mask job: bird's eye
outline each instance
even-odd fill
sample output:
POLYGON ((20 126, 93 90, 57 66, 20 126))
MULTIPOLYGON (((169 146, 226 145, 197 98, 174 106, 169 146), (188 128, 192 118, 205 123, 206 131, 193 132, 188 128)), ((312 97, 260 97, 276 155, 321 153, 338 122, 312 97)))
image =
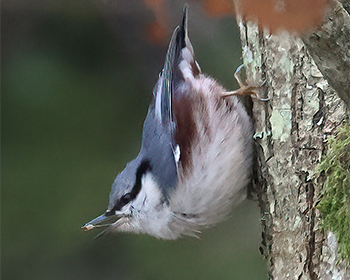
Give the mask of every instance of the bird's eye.
POLYGON ((125 205, 129 203, 131 199, 131 197, 130 193, 126 193, 128 194, 124 194, 120 199, 121 204, 125 205))

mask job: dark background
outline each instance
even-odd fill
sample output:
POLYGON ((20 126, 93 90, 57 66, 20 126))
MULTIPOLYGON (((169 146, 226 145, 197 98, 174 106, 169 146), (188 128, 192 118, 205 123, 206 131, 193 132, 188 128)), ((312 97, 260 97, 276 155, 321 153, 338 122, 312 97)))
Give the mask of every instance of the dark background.
MULTIPOLYGON (((152 91, 165 57, 166 43, 158 45, 148 39, 146 25, 154 19, 154 13, 140 1, 85 1, 79 0, 22 2, 6 0, 2 2, 2 156, 1 219, 2 279, 265 279, 265 265, 258 250, 260 243, 260 213, 256 203, 248 200, 235 208, 231 217, 217 226, 204 231, 199 239, 187 237, 174 241, 161 241, 147 235, 113 234, 94 240, 95 232, 82 232, 80 226, 106 210, 111 183, 127 162, 137 155, 140 145, 142 124, 146 114, 152 91)), ((234 69, 240 64, 240 44, 235 18, 212 19, 204 13, 199 2, 190 2, 190 36, 202 70, 214 77, 231 90, 237 87, 233 78, 234 69)), ((174 28, 180 21, 183 1, 171 1, 167 3, 168 19, 168 41, 174 28)))

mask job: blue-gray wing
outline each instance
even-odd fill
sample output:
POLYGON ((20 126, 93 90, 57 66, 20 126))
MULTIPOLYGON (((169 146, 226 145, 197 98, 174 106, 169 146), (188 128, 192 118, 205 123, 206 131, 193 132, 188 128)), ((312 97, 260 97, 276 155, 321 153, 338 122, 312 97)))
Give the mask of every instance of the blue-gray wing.
POLYGON ((187 24, 187 6, 185 6, 181 25, 174 30, 167 52, 164 66, 153 92, 154 98, 151 105, 144 125, 143 136, 143 146, 140 152, 151 161, 152 171, 158 181, 166 196, 168 196, 177 183, 178 161, 181 160, 187 164, 190 160, 184 156, 188 156, 189 144, 189 138, 193 135, 194 123, 192 117, 190 102, 190 98, 188 94, 189 86, 185 79, 189 78, 187 74, 193 78, 199 74, 200 70, 194 58, 193 49, 188 37, 187 24), (182 151, 186 151, 186 153, 182 155, 182 151))

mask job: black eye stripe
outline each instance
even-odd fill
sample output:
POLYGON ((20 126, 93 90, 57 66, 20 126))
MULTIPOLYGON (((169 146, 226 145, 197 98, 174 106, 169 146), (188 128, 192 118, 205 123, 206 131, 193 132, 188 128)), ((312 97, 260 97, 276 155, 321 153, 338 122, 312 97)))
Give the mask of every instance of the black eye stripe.
POLYGON ((143 161, 142 161, 136 172, 136 176, 135 183, 130 193, 128 193, 124 195, 118 200, 116 204, 111 210, 106 212, 104 216, 110 216, 115 214, 115 212, 119 210, 128 203, 132 200, 136 198, 141 189, 141 183, 142 177, 147 171, 151 170, 151 166, 149 160, 145 160, 143 161))
POLYGON ((132 200, 136 198, 141 189, 141 181, 142 177, 147 171, 151 170, 151 166, 149 160, 144 160, 140 165, 137 170, 136 174, 136 178, 135 183, 132 190, 130 194, 130 199, 132 200))
POLYGON ((128 203, 131 199, 130 193, 128 193, 124 195, 120 198, 120 200, 124 205, 128 203))

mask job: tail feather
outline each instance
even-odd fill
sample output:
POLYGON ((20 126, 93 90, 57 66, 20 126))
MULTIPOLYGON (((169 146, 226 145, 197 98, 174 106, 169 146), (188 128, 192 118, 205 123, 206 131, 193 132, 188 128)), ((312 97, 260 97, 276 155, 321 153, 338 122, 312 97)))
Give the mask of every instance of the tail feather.
POLYGON ((185 81, 185 79, 196 77, 200 72, 200 69, 195 59, 193 48, 188 36, 188 6, 185 4, 181 25, 174 30, 167 52, 164 66, 155 89, 154 93, 156 101, 156 114, 161 120, 164 126, 174 122, 173 112, 172 107, 174 98, 176 98, 177 90, 178 86, 185 81))

